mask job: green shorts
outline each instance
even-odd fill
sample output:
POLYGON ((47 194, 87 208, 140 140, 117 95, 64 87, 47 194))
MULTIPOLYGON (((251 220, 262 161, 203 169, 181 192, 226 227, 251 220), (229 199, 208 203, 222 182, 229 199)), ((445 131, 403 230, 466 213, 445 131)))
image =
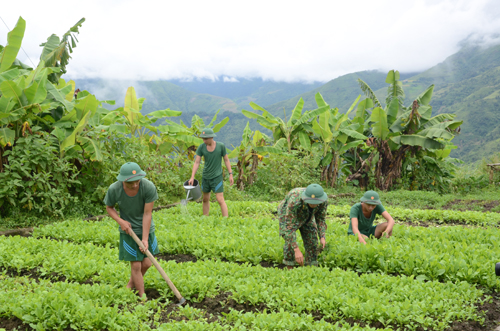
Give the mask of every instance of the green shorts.
MULTIPOLYGON (((140 251, 139 247, 132 237, 128 234, 120 233, 119 252, 119 260, 128 261, 142 261, 147 255, 140 251)), ((159 250, 157 240, 154 232, 149 234, 148 243, 149 245, 148 250, 154 255, 158 254, 159 250)), ((142 234, 137 236, 142 240, 142 234)))
MULTIPOLYGON (((375 238, 375 232, 377 225, 373 225, 370 229, 366 230, 360 230, 360 233, 366 236, 371 237, 369 236, 374 236, 375 238)), ((348 233, 348 235, 353 235, 355 234, 348 233)))
POLYGON ((223 193, 224 189, 223 188, 223 178, 222 173, 221 175, 214 178, 208 179, 202 178, 202 183, 201 188, 204 193, 208 193, 212 191, 215 193, 223 193))

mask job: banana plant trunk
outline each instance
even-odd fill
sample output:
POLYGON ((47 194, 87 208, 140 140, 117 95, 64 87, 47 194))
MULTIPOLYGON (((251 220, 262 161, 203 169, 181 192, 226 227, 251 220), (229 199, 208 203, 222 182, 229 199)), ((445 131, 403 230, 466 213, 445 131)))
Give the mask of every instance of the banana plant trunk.
POLYGON ((333 156, 332 161, 329 168, 330 178, 331 182, 330 187, 335 187, 336 185, 336 181, 338 176, 339 160, 339 155, 335 153, 334 154, 334 158, 333 156))
POLYGON ((244 180, 246 167, 246 159, 245 161, 246 156, 243 156, 241 160, 238 160, 237 166, 238 172, 238 177, 236 182, 236 186, 238 190, 243 191, 245 186, 244 180))
POLYGON ((412 150, 412 146, 403 146, 393 152, 390 148, 387 141, 376 139, 375 145, 379 153, 380 157, 376 165, 375 174, 376 181, 375 184, 378 189, 386 191, 392 187, 397 179, 401 178, 402 164, 407 152, 412 150))
POLYGON ((258 155, 254 153, 253 155, 252 153, 252 165, 248 179, 248 185, 253 185, 253 184, 257 179, 257 169, 259 160, 258 155))

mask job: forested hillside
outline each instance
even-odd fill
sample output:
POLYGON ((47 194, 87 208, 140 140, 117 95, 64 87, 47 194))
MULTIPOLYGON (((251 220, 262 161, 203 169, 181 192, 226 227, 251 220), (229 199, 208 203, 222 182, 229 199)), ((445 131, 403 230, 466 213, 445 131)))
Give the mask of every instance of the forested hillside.
MULTIPOLYGON (((334 107, 338 107, 341 112, 345 112, 350 106, 361 92, 357 79, 361 79, 370 85, 375 90, 387 86, 385 82, 386 72, 376 71, 364 71, 350 74, 336 78, 317 88, 308 92, 298 95, 291 99, 279 102, 266 107, 274 116, 284 117, 284 108, 289 115, 301 97, 304 99, 304 109, 313 109, 317 108, 315 97, 315 93, 321 93, 327 103, 334 107)), ((401 73, 401 80, 414 74, 407 74, 401 73)))
MULTIPOLYGON (((460 133, 453 141, 458 147, 450 156, 459 158, 465 161, 474 161, 500 151, 500 44, 489 48, 473 47, 467 47, 448 58, 443 62, 420 74, 403 81, 403 85, 407 95, 405 104, 409 104, 423 89, 431 84, 435 84, 434 95, 431 103, 434 114, 447 113, 456 113, 458 118, 465 120, 460 133)), ((375 92, 379 96, 385 95, 386 89, 381 89, 375 92)))
POLYGON ((194 80, 190 81, 172 80, 170 82, 194 92, 215 95, 234 100, 237 104, 239 109, 246 108, 251 101, 265 107, 272 104, 295 97, 303 93, 310 91, 323 85, 324 84, 319 82, 307 83, 293 83, 269 81, 265 81, 260 78, 251 79, 239 78, 230 81, 227 79, 221 78, 216 81, 208 80, 194 80))
POLYGON ((98 97, 102 99, 111 99, 116 100, 118 105, 123 105, 123 101, 126 91, 129 86, 134 86, 139 97, 146 98, 142 111, 146 114, 158 109, 164 109, 168 108, 185 112, 200 113, 208 112, 212 114, 219 109, 234 112, 238 112, 238 106, 233 100, 223 97, 190 91, 167 81, 119 81, 96 79, 76 79, 75 82, 78 89, 91 91, 98 97))

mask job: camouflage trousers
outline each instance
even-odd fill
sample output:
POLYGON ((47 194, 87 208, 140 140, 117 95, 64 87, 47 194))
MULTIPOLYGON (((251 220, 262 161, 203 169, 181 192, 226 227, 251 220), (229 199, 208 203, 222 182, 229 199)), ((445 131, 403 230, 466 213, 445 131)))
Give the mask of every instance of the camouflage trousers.
MULTIPOLYGON (((318 266, 318 260, 317 262, 318 254, 318 231, 315 222, 311 221, 304 224, 299 230, 301 234, 304 245, 305 250, 304 259, 304 265, 309 265, 318 266)), ((288 266, 292 266, 296 265, 295 254, 294 250, 291 244, 285 242, 284 247, 284 258, 283 263, 288 266)))

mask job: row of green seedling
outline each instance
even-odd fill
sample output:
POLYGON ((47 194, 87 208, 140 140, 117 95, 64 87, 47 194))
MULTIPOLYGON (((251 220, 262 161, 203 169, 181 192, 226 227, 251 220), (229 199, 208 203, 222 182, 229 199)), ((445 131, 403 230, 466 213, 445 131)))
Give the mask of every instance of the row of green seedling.
POLYGON ((12 278, 0 273, 0 317, 16 317, 36 330, 61 330, 71 328, 77 330, 140 330, 149 329, 145 323, 149 320, 152 312, 161 308, 156 301, 137 302, 137 295, 125 288, 116 288, 107 284, 97 284, 93 285, 62 282, 52 282, 46 279, 35 280, 25 277, 12 278))
POLYGON ((244 313, 234 310, 210 323, 206 321, 207 315, 206 311, 185 305, 174 310, 169 314, 185 319, 180 322, 173 320, 169 323, 162 323, 165 305, 153 300, 137 303, 137 296, 127 289, 98 284, 93 285, 61 282, 51 282, 47 280, 35 280, 24 277, 13 278, 0 274, 0 317, 8 318, 16 317, 35 330, 61 330, 65 329, 86 330, 147 330, 154 329, 166 331, 181 330, 298 330, 334 330, 375 331, 380 329, 355 326, 341 326, 340 323, 331 324, 323 320, 317 322, 311 314, 299 314, 283 311, 278 312, 244 313))
MULTIPOLYGON (((356 272, 324 268, 303 268, 286 270, 208 260, 195 263, 160 262, 180 291, 187 299, 200 301, 205 297, 211 297, 221 292, 232 292, 236 302, 253 304, 265 303, 270 311, 285 311, 299 314, 319 311, 326 318, 340 321, 349 318, 356 320, 371 322, 379 321, 385 325, 404 325, 413 329, 419 326, 442 330, 453 320, 482 319, 477 314, 474 304, 479 302, 484 292, 465 282, 428 282, 418 281, 412 276, 394 277, 372 273, 358 276, 356 272)), ((40 273, 48 274, 55 272, 72 280, 81 281, 90 280, 122 288, 127 283, 130 272, 129 264, 117 260, 118 252, 116 248, 100 247, 89 244, 81 245, 51 240, 16 237, 0 237, 0 264, 7 268, 28 269, 37 268, 40 273)), ((154 270, 146 273, 145 286, 155 288, 166 297, 173 296, 158 272, 154 270)))
MULTIPOLYGON (((319 256, 320 264, 331 268, 339 267, 360 272, 380 272, 388 274, 398 274, 411 275, 423 280, 456 281, 465 281, 500 290, 500 280, 495 276, 493 268, 499 257, 497 252, 500 251, 500 230, 495 228, 431 227, 410 227, 396 224, 391 238, 378 240, 372 239, 365 245, 360 244, 355 236, 347 236, 347 223, 329 218, 326 239, 328 246, 319 256)), ((157 236, 160 250, 165 253, 192 254, 200 259, 221 258, 236 262, 249 262, 255 265, 262 261, 282 263, 284 241, 278 234, 279 227, 278 221, 269 216, 249 218, 231 217, 227 218, 213 217, 189 217, 158 212, 154 214, 157 236)), ((82 243, 92 243, 117 247, 118 243, 118 225, 108 218, 100 222, 68 221, 36 229, 34 233, 35 237, 46 236, 82 243)), ((301 243, 301 235, 297 232, 297 240, 301 243)))
MULTIPOLYGON (((428 222, 436 223, 440 224, 455 223, 471 225, 493 225, 498 226, 500 223, 500 213, 490 212, 468 211, 447 210, 425 209, 411 209, 399 207, 389 207, 385 208, 396 221, 417 223, 428 222)), ((261 216, 265 214, 277 214, 278 203, 272 203, 249 201, 228 201, 229 214, 232 216, 261 216)), ((348 218, 351 206, 347 205, 336 205, 331 202, 328 208, 328 215, 337 217, 348 218)), ((191 215, 196 217, 202 215, 202 204, 189 204, 188 208, 191 215)), ((210 213, 215 216, 221 216, 220 211, 220 206, 216 203, 211 203, 210 213)), ((174 207, 164 211, 165 214, 175 215, 183 213, 179 207, 174 207)))

